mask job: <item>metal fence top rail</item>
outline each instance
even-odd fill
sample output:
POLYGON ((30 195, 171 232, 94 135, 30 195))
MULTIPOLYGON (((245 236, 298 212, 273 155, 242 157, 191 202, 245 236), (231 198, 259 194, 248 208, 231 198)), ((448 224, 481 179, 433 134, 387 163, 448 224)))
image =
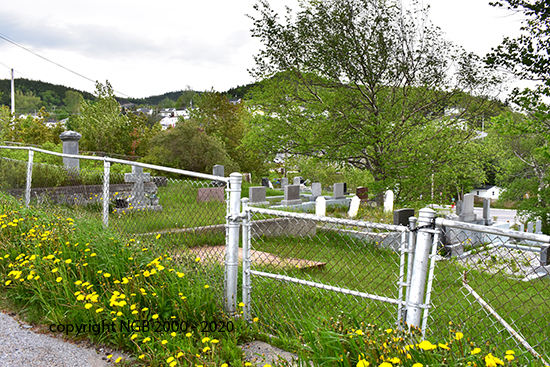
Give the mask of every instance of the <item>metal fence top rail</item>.
POLYGON ((550 236, 541 234, 528 233, 524 232, 520 232, 510 229, 499 228, 469 223, 450 220, 442 218, 436 218, 436 226, 441 226, 461 229, 502 236, 509 237, 537 242, 548 244, 550 243, 550 236))
POLYGON ((27 150, 48 154, 65 158, 72 158, 93 160, 114 163, 126 164, 151 169, 190 176, 203 179, 220 181, 228 183, 229 181, 229 177, 224 177, 184 170, 166 167, 150 164, 113 158, 92 156, 76 155, 54 152, 33 147, 0 146, 0 149, 27 150))
POLYGON ((288 217, 326 223, 341 225, 361 227, 365 228, 399 232, 405 232, 409 231, 409 228, 401 225, 397 226, 397 225, 382 224, 357 220, 328 217, 323 217, 312 214, 291 212, 269 209, 253 207, 249 206, 246 210, 257 213, 269 215, 274 215, 282 217, 288 217))

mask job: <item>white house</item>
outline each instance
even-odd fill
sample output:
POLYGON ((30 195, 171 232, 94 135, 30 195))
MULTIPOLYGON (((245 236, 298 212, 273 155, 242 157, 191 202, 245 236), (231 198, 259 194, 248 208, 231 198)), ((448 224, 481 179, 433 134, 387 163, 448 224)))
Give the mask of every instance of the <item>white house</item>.
POLYGON ((499 198, 500 194, 503 190, 503 189, 494 185, 482 185, 475 187, 470 193, 481 198, 489 198, 492 200, 490 201, 495 201, 499 198))

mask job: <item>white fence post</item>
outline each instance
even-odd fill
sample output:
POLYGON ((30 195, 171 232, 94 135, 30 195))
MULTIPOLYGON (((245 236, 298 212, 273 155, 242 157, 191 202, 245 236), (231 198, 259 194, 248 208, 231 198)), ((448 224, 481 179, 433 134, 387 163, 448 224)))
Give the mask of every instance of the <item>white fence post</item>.
POLYGON ((231 173, 229 180, 229 215, 226 224, 227 235, 225 267, 226 303, 226 309, 228 313, 235 314, 236 310, 238 275, 238 258, 240 225, 238 216, 240 213, 240 203, 241 195, 242 175, 239 173, 231 173))
POLYGON ((31 149, 29 149, 29 153, 27 171, 26 185, 25 198, 25 206, 28 208, 30 204, 31 192, 32 173, 33 161, 34 151, 31 149))
POLYGON ((103 225, 108 228, 109 220, 109 201, 110 193, 109 189, 110 179, 110 162, 104 159, 104 167, 103 190, 103 225))
POLYGON ((246 321, 250 321, 250 304, 251 282, 251 259, 250 236, 250 230, 251 226, 250 221, 250 212, 247 210, 249 198, 242 198, 242 209, 245 214, 242 224, 243 264, 243 270, 242 277, 243 275, 242 288, 242 300, 244 304, 243 311, 243 316, 246 321))
MULTIPOLYGON (((420 229, 417 233, 417 238, 412 273, 411 283, 409 295, 407 302, 407 318, 406 323, 412 326, 420 327, 421 316, 422 312, 422 306, 424 299, 424 295, 426 284, 426 279, 430 250, 432 246, 432 235, 425 230, 420 229)), ((431 224, 436 215, 435 211, 429 208, 424 208, 419 211, 418 227, 420 227, 431 224)))

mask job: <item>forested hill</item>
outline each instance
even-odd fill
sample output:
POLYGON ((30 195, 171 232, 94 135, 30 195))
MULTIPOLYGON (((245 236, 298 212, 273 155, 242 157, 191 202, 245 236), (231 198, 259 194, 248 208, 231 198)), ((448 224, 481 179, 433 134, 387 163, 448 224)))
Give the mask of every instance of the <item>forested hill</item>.
MULTIPOLYGON (((96 98, 91 93, 78 90, 74 88, 64 86, 40 81, 19 78, 14 81, 16 90, 24 94, 28 94, 29 92, 45 101, 56 101, 58 105, 62 104, 67 91, 79 92, 85 99, 92 100, 96 98)), ((11 105, 11 79, 2 79, 0 82, 0 105, 11 105)))

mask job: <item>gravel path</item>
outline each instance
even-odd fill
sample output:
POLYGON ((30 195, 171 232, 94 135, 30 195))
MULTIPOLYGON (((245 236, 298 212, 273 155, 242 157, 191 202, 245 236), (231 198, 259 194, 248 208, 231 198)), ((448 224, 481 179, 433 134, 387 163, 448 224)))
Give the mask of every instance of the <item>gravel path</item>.
MULTIPOLYGON (((84 345, 80 346, 65 340, 44 334, 33 332, 30 326, 19 322, 12 317, 4 313, 0 312, 0 367, 92 367, 100 367, 113 366, 115 365, 106 358, 106 352, 98 353, 94 347, 84 345)), ((118 354, 113 353, 116 359, 118 354)))

